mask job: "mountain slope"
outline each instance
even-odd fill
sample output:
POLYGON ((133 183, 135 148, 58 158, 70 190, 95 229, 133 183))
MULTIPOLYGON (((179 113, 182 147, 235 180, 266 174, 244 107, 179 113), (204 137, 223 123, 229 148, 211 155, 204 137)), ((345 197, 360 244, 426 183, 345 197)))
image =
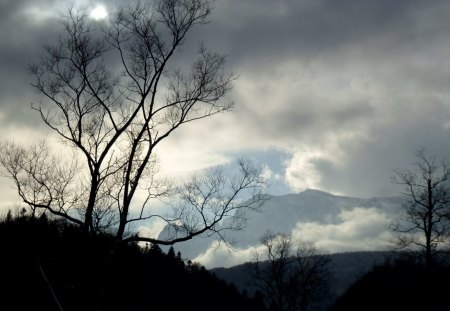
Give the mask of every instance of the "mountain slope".
MULTIPOLYGON (((383 242, 376 242, 387 237, 387 227, 392 220, 398 216, 402 201, 400 197, 386 198, 374 198, 364 199, 335 195, 317 190, 308 189, 298 194, 289 194, 281 196, 268 196, 269 199, 264 202, 259 211, 249 213, 246 228, 238 232, 227 232, 227 239, 233 242, 235 247, 240 250, 246 250, 256 247, 262 234, 267 230, 278 232, 291 233, 295 238, 312 241, 325 250, 333 252, 364 250, 376 250, 383 242)), ((208 267, 229 266, 236 264, 236 260, 227 263, 225 259, 221 261, 213 258, 225 253, 212 250, 214 238, 201 238, 175 245, 175 249, 181 252, 184 258, 196 259, 208 267)), ((168 227, 160 233, 160 237, 167 235, 168 227)), ((240 256, 232 253, 227 256, 240 256)), ((226 226, 226 220, 223 225, 226 226)))

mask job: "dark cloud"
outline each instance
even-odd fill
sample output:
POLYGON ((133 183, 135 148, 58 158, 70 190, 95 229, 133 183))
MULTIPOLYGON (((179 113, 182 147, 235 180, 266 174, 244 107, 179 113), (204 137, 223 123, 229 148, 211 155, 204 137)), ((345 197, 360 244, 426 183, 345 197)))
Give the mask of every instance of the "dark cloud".
POLYGON ((12 1, 11 5, 2 3, 7 10, 0 9, 0 42, 2 42, 0 46, 0 108, 4 118, 8 123, 15 124, 19 126, 38 126, 39 122, 39 117, 30 108, 30 103, 37 98, 34 89, 30 86, 31 78, 27 72, 29 64, 36 60, 39 53, 41 52, 43 45, 52 42, 56 37, 59 29, 61 29, 57 14, 52 15, 50 9, 55 1, 40 1, 38 7, 34 1, 12 1))
POLYGON ((373 1, 369 0, 357 1, 290 1, 249 0, 245 1, 222 1, 216 4, 216 9, 213 13, 210 26, 200 29, 203 35, 210 38, 209 41, 229 52, 240 65, 247 66, 256 62, 263 67, 275 65, 287 57, 314 58, 326 55, 343 55, 350 50, 355 49, 365 53, 374 54, 394 52, 401 53, 410 48, 417 50, 419 41, 430 41, 448 28, 449 22, 445 15, 450 6, 447 1, 435 1, 428 3, 421 1, 373 1))
MULTIPOLYGON (((205 41, 210 48, 227 53, 230 68, 240 75, 231 98, 237 103, 234 113, 193 124, 171 138, 169 150, 178 150, 177 154, 191 154, 189 162, 209 156, 207 163, 216 163, 232 155, 246 153, 260 157, 276 175, 282 175, 295 192, 308 183, 324 190, 363 196, 391 194, 396 191, 389 182, 390 169, 410 164, 415 151, 422 145, 438 156, 450 156, 448 140, 450 128, 450 34, 450 1, 332 0, 220 0, 215 2, 209 25, 196 27, 181 51, 190 55, 200 41, 205 41), (282 165, 274 165, 274 161, 282 161, 282 165), (278 150, 274 154, 266 150, 278 150)), ((36 58, 43 44, 53 42, 59 30, 59 1, 39 1, 2 1, 0 5, 0 116, 4 125, 20 124, 34 127, 40 124, 38 116, 29 109, 29 103, 40 99, 29 85, 30 78, 26 73, 27 64, 36 58)), ((182 53, 178 60, 182 65, 185 59, 182 53)))

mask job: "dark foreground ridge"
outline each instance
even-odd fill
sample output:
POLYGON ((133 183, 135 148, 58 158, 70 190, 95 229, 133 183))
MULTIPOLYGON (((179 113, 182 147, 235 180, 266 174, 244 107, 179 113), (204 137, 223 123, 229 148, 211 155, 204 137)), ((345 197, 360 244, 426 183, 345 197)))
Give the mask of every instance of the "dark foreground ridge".
POLYGON ((115 244, 113 236, 85 234, 79 228, 61 221, 50 221, 46 217, 34 218, 23 215, 15 218, 8 217, 0 223, 0 264, 2 268, 2 276, 0 280, 0 310, 178 310, 265 310, 261 300, 246 297, 238 292, 235 287, 221 281, 203 267, 181 260, 181 254, 176 255, 173 249, 165 255, 157 245, 149 245, 143 249, 134 244, 115 244))
POLYGON ((393 264, 387 264, 376 267, 351 286, 344 295, 339 298, 328 311, 379 310, 406 310, 410 311, 419 310, 435 311, 442 310, 450 310, 450 300, 448 299, 450 272, 449 266, 442 266, 431 270, 419 265, 405 261, 401 261, 393 264))
MULTIPOLYGON (((97 235, 83 233, 79 228, 62 221, 49 220, 44 216, 37 218, 21 215, 0 220, 0 262, 2 269, 0 281, 0 310, 193 310, 266 310, 261 293, 254 296, 251 289, 247 289, 241 284, 244 279, 236 274, 234 280, 232 272, 239 268, 215 270, 219 277, 224 278, 224 272, 236 283, 236 287, 220 279, 203 267, 182 260, 171 248, 166 255, 156 244, 142 248, 135 244, 115 243, 115 238, 107 234, 97 235)), ((334 297, 323 297, 325 303, 311 306, 308 311, 325 310, 328 306, 330 311, 373 310, 450 310, 450 302, 447 298, 449 290, 450 269, 447 261, 431 269, 413 262, 398 260, 376 260, 377 264, 370 272, 366 271, 347 289, 347 285, 335 283, 335 287, 347 290, 338 293, 334 290, 334 297)), ((342 267, 334 271, 334 279, 340 279, 337 271, 344 273, 349 261, 346 254, 336 254, 333 265, 342 267)), ((352 256, 369 264, 376 258, 384 258, 383 253, 360 253, 352 256)), ((352 264, 353 271, 358 270, 357 265, 352 264)))

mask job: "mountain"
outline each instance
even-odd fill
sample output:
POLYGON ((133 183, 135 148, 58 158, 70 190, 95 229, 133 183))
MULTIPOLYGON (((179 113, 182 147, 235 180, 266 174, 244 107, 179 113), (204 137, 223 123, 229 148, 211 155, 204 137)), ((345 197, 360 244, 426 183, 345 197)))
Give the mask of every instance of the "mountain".
MULTIPOLYGON (((388 226, 399 214, 402 201, 401 197, 381 198, 358 198, 335 195, 317 190, 309 189, 297 194, 290 194, 279 196, 268 195, 258 212, 252 212, 247 215, 248 219, 245 229, 241 231, 227 233, 227 239, 233 242, 234 247, 241 251, 256 247, 259 243, 260 238, 266 230, 293 234, 295 238, 312 241, 320 248, 327 252, 360 251, 379 250, 389 235, 388 226)), ((221 259, 211 257, 225 254, 222 252, 216 252, 212 249, 214 238, 209 237, 196 239, 175 245, 175 250, 180 251, 184 258, 196 259, 209 268, 221 266, 229 266, 244 262, 247 258, 241 258, 241 262, 236 262, 238 254, 228 254, 235 259, 226 262, 226 258, 221 259)), ((171 231, 166 227, 160 234, 160 238, 167 236, 171 231)), ((232 220, 225 220, 222 226, 226 226, 227 222, 232 220)))

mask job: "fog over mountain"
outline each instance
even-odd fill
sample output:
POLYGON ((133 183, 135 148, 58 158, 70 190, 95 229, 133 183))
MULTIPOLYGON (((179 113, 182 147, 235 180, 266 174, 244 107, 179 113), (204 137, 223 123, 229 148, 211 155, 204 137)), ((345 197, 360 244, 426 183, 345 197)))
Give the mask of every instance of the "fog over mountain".
MULTIPOLYGON (((175 245, 176 251, 180 251, 183 257, 192 259, 204 265, 208 268, 219 267, 229 267, 250 260, 260 245, 259 240, 262 234, 267 230, 292 234, 295 239, 314 242, 317 247, 329 253, 352 251, 384 250, 388 246, 391 235, 388 227, 399 214, 402 201, 401 197, 379 198, 372 198, 366 199, 335 195, 317 190, 308 189, 298 194, 290 194, 279 196, 268 196, 268 200, 264 202, 260 210, 248 214, 248 221, 244 230, 237 232, 228 232, 226 238, 234 244, 234 250, 228 249, 225 245, 217 243, 214 238, 200 238, 175 245)), ((161 237, 170 233, 167 228, 160 233, 161 237)))

